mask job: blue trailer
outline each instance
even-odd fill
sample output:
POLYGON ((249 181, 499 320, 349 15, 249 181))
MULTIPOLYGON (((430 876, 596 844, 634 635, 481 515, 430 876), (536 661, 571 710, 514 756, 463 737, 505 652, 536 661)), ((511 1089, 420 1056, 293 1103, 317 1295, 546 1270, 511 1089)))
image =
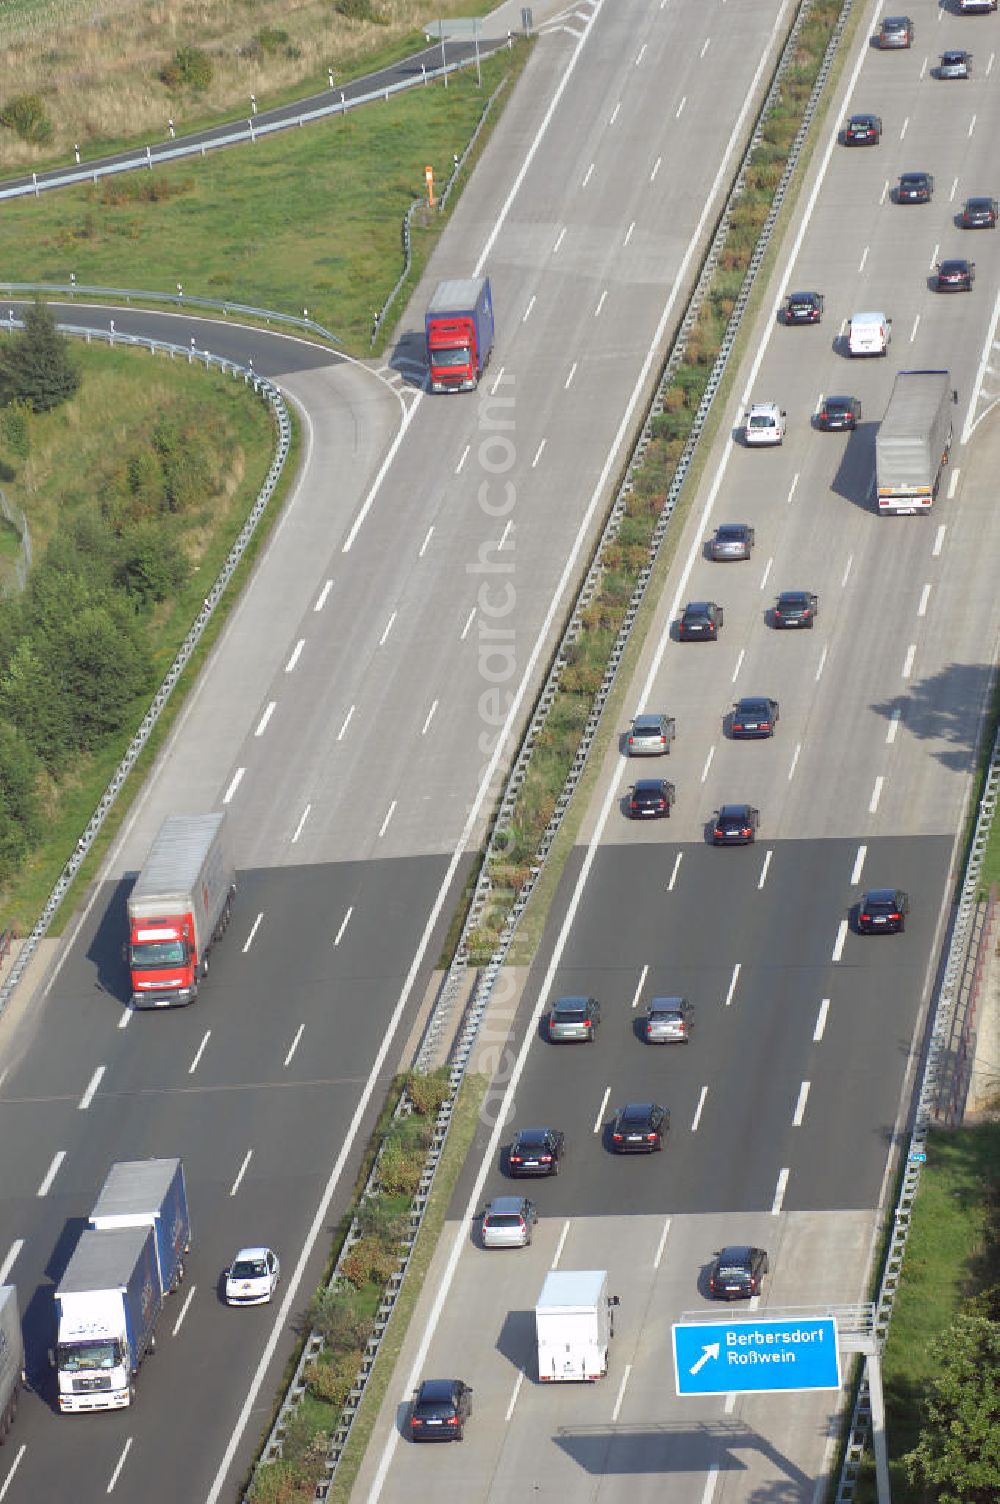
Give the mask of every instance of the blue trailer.
POLYGON ((437 284, 426 312, 425 328, 431 391, 458 391, 475 389, 492 353, 494 341, 494 312, 490 282, 488 276, 468 279, 454 279, 437 284))
POLYGON ((85 1229, 55 1293, 58 1327, 55 1360, 60 1411, 66 1413, 125 1408, 133 1402, 135 1377, 145 1355, 155 1349, 155 1327, 164 1302, 153 1228, 149 1226, 101 1230, 85 1229))
POLYGON ((164 1294, 173 1292, 183 1279, 185 1258, 190 1248, 190 1224, 183 1167, 179 1158, 115 1163, 109 1172, 90 1218, 90 1226, 96 1230, 150 1226, 154 1231, 160 1282, 164 1294))

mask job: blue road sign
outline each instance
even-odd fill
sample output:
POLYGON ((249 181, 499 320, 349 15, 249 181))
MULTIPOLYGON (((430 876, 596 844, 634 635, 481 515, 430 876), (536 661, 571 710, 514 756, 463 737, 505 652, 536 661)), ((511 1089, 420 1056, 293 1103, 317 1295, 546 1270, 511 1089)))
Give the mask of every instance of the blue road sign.
POLYGON ((699 1324, 674 1324, 672 1328, 676 1389, 679 1396, 753 1392, 757 1393, 839 1389, 841 1383, 836 1321, 831 1317, 807 1319, 763 1319, 743 1318, 699 1324))

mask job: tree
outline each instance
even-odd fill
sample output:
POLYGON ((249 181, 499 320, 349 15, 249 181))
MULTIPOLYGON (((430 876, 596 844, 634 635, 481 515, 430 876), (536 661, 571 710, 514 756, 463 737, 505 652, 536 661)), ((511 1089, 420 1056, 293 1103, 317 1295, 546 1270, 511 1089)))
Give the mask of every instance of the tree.
POLYGON ((36 791, 39 766, 34 754, 21 734, 7 722, 0 722, 0 878, 5 880, 17 869, 39 832, 39 817, 36 791))
POLYGON ((58 332, 53 315, 39 298, 25 311, 23 332, 0 348, 0 403, 25 402, 36 414, 51 410, 72 396, 79 387, 80 375, 70 356, 68 339, 58 332))
POLYGON ((995 1504, 1000 1494, 1000 1325, 982 1316, 960 1316, 938 1342, 939 1371, 926 1400, 924 1424, 918 1445, 902 1459, 908 1475, 913 1484, 927 1487, 940 1504, 995 1504))

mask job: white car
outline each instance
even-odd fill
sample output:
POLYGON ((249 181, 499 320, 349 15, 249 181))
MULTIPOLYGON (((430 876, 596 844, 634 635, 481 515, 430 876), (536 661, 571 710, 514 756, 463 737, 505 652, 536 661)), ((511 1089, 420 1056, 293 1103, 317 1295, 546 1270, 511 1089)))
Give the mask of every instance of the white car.
POLYGON ((743 428, 744 438, 747 445, 781 445, 786 429, 786 413, 773 402, 765 402, 752 405, 744 417, 743 428))
POLYGON ((247 1247, 238 1252, 226 1275, 225 1284, 225 1295, 226 1303, 233 1306, 258 1305, 270 1302, 278 1285, 280 1274, 279 1260, 271 1249, 264 1247, 247 1247))

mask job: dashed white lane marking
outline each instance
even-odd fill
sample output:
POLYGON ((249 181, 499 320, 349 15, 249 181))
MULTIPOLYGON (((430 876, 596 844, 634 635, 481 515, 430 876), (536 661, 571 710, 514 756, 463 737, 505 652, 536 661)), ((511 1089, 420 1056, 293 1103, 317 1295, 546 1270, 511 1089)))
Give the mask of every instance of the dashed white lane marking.
POLYGON ((66 1151, 58 1150, 55 1154, 45 1175, 36 1193, 37 1197, 41 1198, 46 1196, 66 1156, 66 1151))
POLYGON ((848 923, 847 919, 842 919, 839 924, 831 959, 833 963, 840 962, 848 930, 848 923))
POLYGON ((623 1373, 621 1382, 615 1403, 612 1415, 612 1423, 617 1423, 624 1398, 626 1388, 631 1369, 632 1364, 626 1364, 623 1373))
POLYGON ((538 448, 532 461, 531 468, 536 468, 539 462, 544 449, 546 445, 546 440, 544 437, 539 444, 538 448))
POLYGON ((863 250, 858 270, 860 274, 863 272, 869 253, 870 248, 867 244, 863 250))
POLYGON ((644 965, 635 990, 631 1006, 633 1010, 638 1006, 649 970, 649 964, 644 965))
POLYGON ((869 813, 873 814, 877 812, 879 802, 884 783, 884 776, 878 775, 875 780, 872 793, 869 804, 869 813))
POLYGON ((737 962, 734 966, 732 975, 725 1000, 725 1006, 729 1007, 732 1003, 741 970, 741 963, 737 962))
POLYGON ((460 474, 471 451, 471 446, 467 444, 464 449, 456 465, 454 474, 460 474))
POLYGON ((739 652, 735 668, 732 675, 732 682, 736 681, 745 658, 745 649, 741 648, 739 652))
POLYGON ((290 673, 294 670, 300 657, 305 645, 305 639, 299 639, 294 647, 285 667, 285 672, 290 673))
POLYGON ((523 1370, 518 1373, 510 1400, 505 1415, 505 1422, 509 1423, 511 1419, 524 1378, 523 1370))
POLYGON ((89 1108, 104 1076, 106 1067, 102 1065, 95 1070, 87 1087, 78 1105, 78 1110, 84 1111, 89 1108))
POLYGON ((628 245, 634 233, 636 222, 632 221, 629 226, 624 239, 624 246, 628 245))
POLYGON ((247 954, 252 944, 263 918, 263 913, 259 912, 254 921, 247 938, 243 946, 243 954, 247 954))
POLYGON ((432 703, 422 727, 421 735, 425 736, 438 707, 439 702, 436 698, 432 703))
POLYGON ((910 677, 912 671, 916 650, 916 644, 909 644, 905 658, 902 671, 902 677, 905 679, 910 677))
POLYGON ((700 780, 703 784, 706 780, 715 754, 715 745, 713 744, 709 749, 703 769, 700 780))
POLYGON ((24 1245, 23 1240, 17 1239, 12 1244, 5 1259, 0 1267, 0 1285, 5 1285, 8 1281, 8 1276, 24 1245))
POLYGON ((895 741, 901 718, 902 710, 898 707, 892 711, 888 728, 886 734, 886 744, 891 745, 895 741))
POLYGON ((122 1452, 109 1480, 106 1491, 108 1495, 112 1493, 116 1485, 132 1445, 133 1438, 131 1436, 126 1439, 122 1452))
POLYGON ((468 616, 459 639, 463 642, 466 638, 476 615, 476 608, 473 607, 468 616))
POLYGON ((423 557, 430 543, 434 530, 433 523, 428 529, 423 541, 418 552, 418 559, 423 557))
POLYGON ((773 565, 773 556, 768 558, 760 583, 760 590, 764 590, 773 565))
POLYGON ((255 730, 255 736, 258 737, 262 736, 271 718, 276 707, 276 702, 272 700, 268 704, 265 709, 255 730))
POLYGON ((787 776, 789 782, 793 778, 801 752, 801 743, 796 743, 787 776))
POLYGON ((397 612, 394 610, 389 617, 379 641, 379 647, 384 646, 396 620, 397 612))
POLYGON ((305 826, 311 810, 311 804, 307 804, 302 813, 292 838, 292 844, 296 844, 305 826))
POLYGON ((551 1268, 555 1269, 558 1266, 570 1228, 570 1219, 566 1219, 551 1263, 551 1268))
MULTIPOLYGON (((532 311, 536 301, 536 295, 532 294, 522 316, 522 323, 526 323, 532 311)), ((586 183, 586 178, 584 181, 584 186, 586 183)))
POLYGON ((825 644, 821 652, 817 668, 815 672, 815 680, 818 681, 821 676, 827 660, 828 653, 828 649, 825 644))
POLYGON ((719 1474, 719 1464, 713 1463, 709 1468, 700 1504, 711 1504, 714 1494, 719 1474))
POLYGON ((13 1480, 16 1472, 27 1450, 26 1444, 22 1443, 18 1450, 7 1476, 0 1488, 0 1502, 4 1499, 13 1480))
POLYGON ((955 467, 952 471, 949 480, 947 495, 948 500, 953 500, 957 487, 959 478, 961 471, 961 467, 955 467))
POLYGON ((799 480, 799 474, 797 471, 793 476, 786 498, 786 504, 790 504, 795 493, 799 480))
POLYGON ((679 119, 686 105, 686 96, 683 96, 679 104, 675 114, 675 119, 679 119))
POLYGON ((355 706, 353 703, 350 707, 338 732, 337 741, 342 741, 355 712, 355 706))
POLYGON ((621 101, 618 101, 615 106, 609 121, 609 125, 613 125, 616 121, 621 108, 621 101))
POLYGON ((785 1167, 780 1170, 777 1180, 775 1193, 771 1209, 771 1214, 776 1215, 780 1214, 789 1176, 789 1168, 785 1167))
POLYGON ((609 1084, 605 1089, 601 1104, 594 1124, 593 1131, 595 1135, 600 1132, 603 1122, 604 1115, 610 1096, 611 1088, 609 1084))
POLYGON ((384 818, 378 834, 380 839, 384 836, 396 807, 396 802, 394 799, 390 804, 389 808, 384 818))
POLYGON ((917 313, 915 316, 911 331, 910 340, 911 344, 915 341, 921 319, 921 314, 917 313))
POLYGON ((649 181, 654 182, 662 162, 662 157, 658 156, 651 171, 649 181))
POLYGON ((182 1307, 172 1330, 172 1336, 177 1336, 192 1302, 197 1287, 193 1284, 189 1288, 182 1307))
POLYGON ((230 1198, 235 1197, 251 1160, 253 1151, 252 1149, 247 1151, 230 1191, 230 1198))
POLYGON ((758 890, 761 890, 765 884, 769 867, 773 853, 771 849, 767 849, 758 879, 758 890))
POLYGON ((793 1113, 792 1126, 797 1127, 802 1124, 811 1084, 809 1080, 802 1080, 795 1108, 793 1113))
POLYGON ((830 1005, 830 997, 822 998, 813 1035, 813 1042, 820 1042, 823 1038, 830 1005))
POLYGON ((304 1030, 304 1022, 299 1026, 292 1040, 291 1044, 285 1057, 283 1063, 284 1069, 289 1066, 295 1054, 302 1037, 304 1030))
POLYGON ((339 927, 333 942, 335 948, 339 947, 353 913, 353 905, 349 906, 339 927))
POLYGON ((602 292, 594 311, 594 316, 595 318, 599 316, 604 305, 607 295, 607 291, 605 288, 602 292))
POLYGON ((223 803, 228 804, 234 796, 245 773, 245 767, 240 767, 236 771, 223 797, 223 803))
POLYGON ((676 856, 670 878, 667 887, 667 891, 673 891, 682 861, 683 853, 679 852, 676 856))
POLYGON ((932 548, 932 557, 939 557, 942 551, 944 541, 947 528, 947 524, 940 524, 937 529, 934 544, 932 548))
POLYGON ((323 610, 333 586, 333 581, 329 579, 325 581, 314 607, 314 612, 319 612, 323 610))
POLYGON ((931 591, 931 584, 926 582, 923 587, 917 610, 918 617, 925 617, 931 591))
POLYGON ((660 1237, 654 1258, 653 1268, 657 1270, 660 1266, 671 1224, 671 1218, 667 1217, 660 1237))
POLYGON ((860 881, 861 875, 866 857, 867 852, 867 848, 866 844, 861 844, 858 848, 850 880, 851 886, 856 886, 860 881))
POLYGON ((574 361, 564 383, 564 390, 567 390, 572 382, 577 369, 578 362, 574 361))
POLYGON ((200 1061, 210 1039, 212 1031, 209 1028, 205 1033, 191 1062, 188 1069, 189 1075, 194 1073, 200 1061))
POLYGON ((705 1101, 707 1096, 708 1086, 704 1084, 701 1090, 691 1126, 691 1132, 697 1132, 699 1125, 705 1101))

